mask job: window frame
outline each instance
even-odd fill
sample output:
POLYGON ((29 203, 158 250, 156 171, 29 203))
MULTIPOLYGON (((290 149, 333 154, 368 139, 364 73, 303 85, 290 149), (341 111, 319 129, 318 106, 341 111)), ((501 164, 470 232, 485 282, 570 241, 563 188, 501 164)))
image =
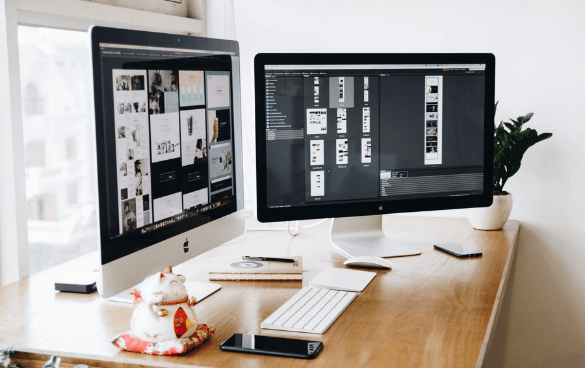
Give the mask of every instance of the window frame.
POLYGON ((187 0, 190 7, 199 10, 199 19, 181 17, 78 0, 2 0, 0 4, 0 78, 8 83, 0 91, 0 261, 0 286, 17 281, 30 275, 28 243, 28 220, 25 181, 24 143, 19 58, 18 25, 54 28, 79 31, 87 31, 93 25, 178 34, 193 35, 203 37, 207 35, 207 25, 206 0, 187 0))

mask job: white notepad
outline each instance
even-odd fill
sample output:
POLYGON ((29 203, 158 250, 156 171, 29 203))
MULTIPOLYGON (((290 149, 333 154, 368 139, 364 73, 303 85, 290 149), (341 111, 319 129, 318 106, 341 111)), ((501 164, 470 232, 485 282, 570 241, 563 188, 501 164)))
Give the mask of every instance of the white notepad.
POLYGON ((377 274, 374 272, 360 271, 329 267, 325 269, 310 281, 310 286, 314 287, 323 288, 346 291, 359 292, 363 291, 366 287, 377 274))

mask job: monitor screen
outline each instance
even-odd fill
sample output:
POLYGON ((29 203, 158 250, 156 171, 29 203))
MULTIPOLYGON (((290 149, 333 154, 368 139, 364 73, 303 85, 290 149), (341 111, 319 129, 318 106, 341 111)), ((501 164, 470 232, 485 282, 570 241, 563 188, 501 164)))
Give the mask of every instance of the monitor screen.
POLYGON ((189 48, 164 47, 142 43, 103 43, 99 44, 99 71, 101 86, 101 107, 102 120, 96 123, 97 130, 102 250, 102 264, 142 248, 236 211, 233 89, 235 53, 206 51, 189 48))
POLYGON ((379 57, 368 63, 368 55, 361 55, 360 62, 343 62, 343 56, 328 64, 327 56, 314 55, 308 63, 300 53, 295 63, 273 60, 268 56, 256 65, 256 85, 261 87, 263 117, 256 122, 262 148, 259 157, 265 160, 265 167, 260 167, 258 181, 265 185, 257 195, 265 213, 287 213, 287 219, 312 217, 300 213, 301 208, 311 208, 310 212, 333 218, 342 212, 327 212, 318 208, 327 206, 328 210, 342 209, 352 205, 370 204, 371 211, 354 211, 355 215, 406 211, 409 203, 417 205, 412 210, 437 209, 437 204, 443 208, 449 208, 448 198, 475 197, 490 194, 491 176, 489 150, 492 145, 490 132, 486 133, 486 112, 491 111, 492 120, 487 122, 493 127, 493 95, 486 92, 493 81, 486 80, 487 62, 432 63, 433 57, 427 58, 428 62, 391 63, 379 57))

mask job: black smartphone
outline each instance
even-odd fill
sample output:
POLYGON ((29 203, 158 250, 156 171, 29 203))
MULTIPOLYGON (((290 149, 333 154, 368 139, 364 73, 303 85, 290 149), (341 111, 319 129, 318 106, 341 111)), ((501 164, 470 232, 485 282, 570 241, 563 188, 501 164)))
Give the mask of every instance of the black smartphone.
POLYGON ((258 335, 240 334, 236 333, 221 344, 220 349, 226 351, 266 355, 295 358, 312 359, 323 349, 323 343, 319 341, 311 341, 296 339, 292 339, 258 335))
POLYGON ((434 245, 434 248, 438 249, 460 258, 475 257, 482 256, 482 253, 466 247, 456 243, 446 243, 442 244, 434 245))

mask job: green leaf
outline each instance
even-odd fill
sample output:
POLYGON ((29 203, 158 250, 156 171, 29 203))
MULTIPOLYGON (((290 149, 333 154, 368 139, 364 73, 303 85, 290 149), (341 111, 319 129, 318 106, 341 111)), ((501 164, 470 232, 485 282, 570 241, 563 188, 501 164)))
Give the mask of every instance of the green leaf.
MULTIPOLYGON (((552 137, 552 133, 543 133, 539 135, 536 130, 529 128, 522 130, 523 126, 535 115, 531 112, 524 116, 520 116, 516 120, 510 119, 512 123, 504 123, 502 119, 501 123, 494 130, 494 163, 493 180, 494 190, 503 191, 503 188, 507 181, 519 171, 523 157, 528 148, 541 141, 552 137)), ((494 107, 494 111, 496 111, 497 103, 494 107)))
POLYGON ((507 129, 511 129, 509 130, 511 131, 515 129, 515 126, 509 123, 504 123, 505 126, 509 128, 507 129))
POLYGON ((512 160, 508 166, 507 174, 508 178, 511 177, 517 173, 520 168, 521 164, 521 160, 514 160, 513 162, 512 160))
POLYGON ((538 140, 534 143, 537 143, 544 140, 549 138, 552 137, 553 134, 551 133, 543 133, 538 136, 538 140))

